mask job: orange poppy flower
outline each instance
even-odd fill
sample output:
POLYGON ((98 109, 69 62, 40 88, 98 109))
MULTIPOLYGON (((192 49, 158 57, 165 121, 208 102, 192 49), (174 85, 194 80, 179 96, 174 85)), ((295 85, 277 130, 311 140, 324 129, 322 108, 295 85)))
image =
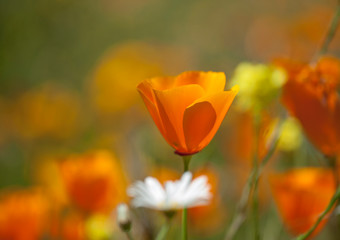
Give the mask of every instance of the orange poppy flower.
POLYGON ((227 210, 223 207, 220 194, 218 189, 219 185, 219 177, 217 172, 213 168, 209 167, 199 168, 196 172, 195 170, 194 178, 196 178, 203 175, 207 176, 209 185, 211 186, 210 192, 211 192, 213 197, 208 205, 195 207, 188 209, 188 216, 195 230, 202 234, 210 232, 215 230, 223 225, 226 215, 227 210))
MULTIPOLYGON (((331 169, 311 168, 303 168, 299 169, 295 169, 284 173, 273 174, 270 179, 271 187, 274 197, 274 198, 283 221, 290 232, 294 235, 298 235, 303 233, 310 229, 315 223, 320 214, 326 209, 335 191, 335 181, 333 173, 331 169)), ((314 232, 312 236, 315 236, 323 227, 328 219, 324 218, 320 223, 314 232)))
POLYGON ((0 200, 0 239, 23 240, 33 240, 40 239, 43 235, 47 227, 46 222, 48 219, 48 202, 41 192, 36 190, 20 190, 12 193, 4 194, 0 200))
POLYGON ((338 59, 329 57, 322 57, 316 65, 308 65, 299 63, 295 63, 287 61, 278 61, 277 63, 282 66, 288 71, 289 79, 283 88, 282 99, 283 103, 291 114, 298 118, 311 142, 325 154, 333 156, 340 152, 340 98, 337 89, 340 83, 340 62, 338 59))
MULTIPOLYGON (((226 210, 222 208, 221 197, 218 190, 219 181, 218 174, 212 167, 203 167, 194 172, 193 179, 203 175, 207 176, 209 184, 211 188, 210 191, 213 196, 208 205, 195 207, 188 209, 188 216, 191 224, 195 231, 199 231, 199 233, 205 233, 210 231, 215 230, 222 225, 225 215, 226 210)), ((158 167, 153 169, 151 175, 163 184, 167 181, 172 181, 177 180, 182 176, 179 172, 173 169, 164 167, 158 167)))
POLYGON ((159 130, 168 143, 181 155, 190 155, 198 152, 208 145, 218 129, 237 93, 235 88, 229 91, 224 91, 225 83, 226 79, 224 73, 208 72, 185 72, 175 77, 159 77, 148 79, 139 84, 137 88, 143 99, 146 106, 159 130))
POLYGON ((62 178, 65 185, 66 191, 72 203, 80 209, 86 212, 105 212, 110 211, 119 203, 127 199, 125 192, 126 182, 122 169, 117 161, 109 152, 103 151, 99 151, 87 155, 71 157, 61 163, 60 166, 62 178))

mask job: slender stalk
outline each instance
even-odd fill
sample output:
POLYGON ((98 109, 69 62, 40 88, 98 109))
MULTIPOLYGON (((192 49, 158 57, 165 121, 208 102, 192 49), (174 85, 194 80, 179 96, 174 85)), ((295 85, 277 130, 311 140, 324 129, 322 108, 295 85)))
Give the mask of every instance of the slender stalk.
POLYGON ((332 210, 333 206, 334 205, 335 205, 340 197, 340 188, 338 188, 336 192, 330 201, 330 202, 327 207, 324 211, 318 218, 314 225, 305 233, 297 237, 296 240, 303 240, 308 238, 313 232, 328 213, 332 210))
POLYGON ((169 221, 166 221, 163 225, 161 229, 156 238, 156 240, 163 240, 167 234, 170 228, 170 224, 169 221))
POLYGON ((134 240, 130 231, 126 232, 125 231, 127 238, 127 239, 132 240, 134 240))
POLYGON ((157 235, 158 236, 154 239, 157 240, 161 240, 165 239, 166 236, 171 226, 171 221, 173 217, 175 214, 175 212, 165 212, 166 220, 161 229, 157 235))
POLYGON ((325 156, 325 157, 327 160, 330 167, 332 168, 334 176, 335 183, 336 188, 338 188, 339 184, 339 179, 337 165, 337 161, 336 157, 332 156, 325 156))
POLYGON ((184 169, 184 173, 185 172, 189 170, 189 164, 192 157, 192 155, 185 155, 186 156, 183 156, 184 169))
POLYGON ((316 56, 317 57, 326 53, 328 49, 329 45, 334 37, 334 36, 339 25, 340 15, 340 0, 338 0, 337 7, 328 29, 320 49, 316 56))
MULTIPOLYGON (((187 226, 187 208, 184 208, 182 214, 182 240, 186 240, 188 239, 187 226)), ((189 169, 189 164, 192 157, 191 155, 185 155, 187 156, 183 156, 184 172, 188 171, 189 169)))
POLYGON ((254 115, 254 128, 255 132, 254 139, 253 160, 253 164, 254 174, 252 182, 253 182, 252 197, 252 210, 254 229, 254 240, 259 240, 260 238, 259 225, 259 216, 258 195, 258 190, 259 160, 258 155, 259 145, 260 125, 260 114, 256 113, 254 115))
POLYGON ((253 192, 254 182, 254 181, 258 179, 262 172, 264 167, 271 158, 275 152, 278 143, 279 131, 281 124, 279 123, 275 134, 273 143, 271 144, 267 153, 260 163, 256 178, 254 178, 255 174, 255 169, 252 170, 247 180, 247 182, 244 188, 243 189, 242 194, 240 200, 236 209, 236 212, 228 229, 225 236, 224 240, 232 240, 239 229, 245 220, 246 218, 247 204, 249 200, 251 192, 253 192))

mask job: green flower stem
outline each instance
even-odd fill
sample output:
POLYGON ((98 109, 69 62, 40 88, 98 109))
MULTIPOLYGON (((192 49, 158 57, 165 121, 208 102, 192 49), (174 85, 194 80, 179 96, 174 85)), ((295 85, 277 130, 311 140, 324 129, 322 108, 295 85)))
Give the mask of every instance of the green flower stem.
POLYGON ((166 219, 166 220, 158 234, 155 240, 161 240, 165 239, 166 236, 169 231, 169 230, 171 226, 171 221, 173 217, 175 214, 175 212, 168 212, 170 213, 165 213, 166 219))
POLYGON ((279 131, 281 125, 279 122, 274 139, 274 140, 269 149, 266 155, 262 160, 259 166, 259 168, 257 172, 257 177, 254 169, 253 168, 247 180, 247 182, 244 188, 243 189, 242 194, 240 200, 236 209, 236 212, 228 229, 225 236, 224 240, 232 240, 239 229, 245 220, 246 219, 247 205, 248 202, 254 187, 254 181, 258 180, 263 170, 263 169, 267 163, 271 158, 275 152, 278 143, 279 131))
MULTIPOLYGON (((188 239, 187 226, 187 208, 184 208, 182 214, 182 240, 186 240, 188 239)), ((189 167, 189 164, 192 157, 191 155, 185 155, 187 156, 183 156, 184 170, 184 172, 188 171, 189 167)))
POLYGON ((317 57, 326 53, 328 49, 329 45, 334 37, 335 34, 339 24, 340 18, 340 0, 338 0, 337 7, 333 17, 330 24, 327 32, 326 33, 325 37, 318 54, 317 57))
POLYGON ((131 240, 135 240, 134 239, 132 236, 132 235, 130 231, 126 231, 128 232, 124 232, 126 233, 127 239, 131 240))
POLYGON ((253 160, 253 167, 254 173, 252 183, 253 181, 252 202, 252 210, 254 229, 254 240, 260 240, 259 221, 259 214, 258 195, 259 165, 259 161, 258 154, 259 146, 260 126, 261 118, 259 113, 255 113, 254 116, 254 126, 255 134, 254 139, 253 160))
POLYGON ((192 155, 185 155, 186 156, 183 156, 184 169, 184 173, 185 172, 189 170, 189 164, 192 157, 192 155))
POLYGON ((340 197, 340 188, 338 188, 336 192, 332 198, 329 204, 322 214, 319 217, 313 226, 305 233, 297 237, 296 240, 304 240, 308 238, 313 232, 317 227, 319 224, 324 218, 332 209, 334 205, 336 205, 337 202, 340 197))
POLYGON ((325 156, 325 157, 327 160, 330 167, 332 168, 334 176, 336 187, 337 189, 339 185, 338 169, 336 168, 338 168, 337 163, 337 158, 334 156, 325 156))

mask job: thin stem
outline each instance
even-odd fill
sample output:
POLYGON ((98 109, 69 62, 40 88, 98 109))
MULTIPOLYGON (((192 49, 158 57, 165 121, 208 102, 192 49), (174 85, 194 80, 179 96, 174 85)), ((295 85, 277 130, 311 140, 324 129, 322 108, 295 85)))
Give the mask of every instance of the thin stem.
MULTIPOLYGON (((242 194, 240 200, 236 209, 236 212, 228 229, 225 236, 224 240, 229 240, 233 239, 235 235, 245 220, 246 218, 247 204, 249 200, 250 196, 250 194, 253 190, 254 184, 255 169, 253 169, 250 174, 247 180, 247 182, 244 188, 243 189, 242 194)), ((278 143, 279 131, 281 124, 279 123, 277 128, 276 133, 274 136, 274 140, 269 149, 266 155, 262 160, 258 169, 256 179, 258 179, 262 172, 264 167, 271 158, 275 152, 278 143)))
POLYGON ((340 197, 340 188, 338 188, 336 192, 332 198, 329 204, 322 214, 319 217, 313 226, 305 233, 297 237, 296 240, 303 240, 308 238, 313 232, 328 213, 329 212, 332 210, 333 206, 334 205, 335 205, 340 197))
POLYGON ((130 231, 126 231, 128 232, 125 232, 128 239, 130 240, 134 240, 130 231))
POLYGON ((166 236, 171 226, 171 222, 172 218, 174 215, 174 213, 172 213, 169 215, 166 214, 166 220, 158 234, 155 240, 161 240, 165 239, 166 236))
POLYGON ((260 238, 259 225, 259 216, 258 195, 258 187, 257 189, 258 183, 259 162, 258 154, 259 146, 260 126, 260 114, 254 114, 254 128, 255 132, 254 139, 253 160, 253 164, 254 174, 252 182, 253 182, 252 201, 252 209, 254 228, 254 240, 259 240, 260 238))
POLYGON ((328 29, 325 36, 324 40, 318 53, 316 57, 317 57, 326 53, 328 49, 329 45, 334 37, 335 34, 339 24, 340 16, 340 0, 339 0, 337 4, 337 7, 335 12, 328 29))
POLYGON ((332 168, 334 176, 335 184, 336 188, 338 188, 339 184, 338 170, 337 167, 337 161, 336 157, 332 156, 325 156, 325 157, 327 160, 330 167, 332 168))
POLYGON ((187 156, 183 156, 184 171, 185 172, 189 170, 189 164, 192 157, 192 155, 185 155, 187 156))
MULTIPOLYGON (((188 239, 187 226, 187 208, 184 208, 182 214, 182 240, 186 240, 188 239)), ((185 155, 187 156, 183 156, 184 172, 188 171, 189 169, 189 164, 192 157, 192 155, 185 155)))

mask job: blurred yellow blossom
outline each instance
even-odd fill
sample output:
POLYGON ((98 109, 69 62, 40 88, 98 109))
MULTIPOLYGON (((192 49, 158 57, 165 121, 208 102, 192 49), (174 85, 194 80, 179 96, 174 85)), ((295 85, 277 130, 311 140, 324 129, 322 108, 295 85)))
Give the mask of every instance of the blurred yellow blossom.
POLYGON ((63 184, 59 168, 58 162, 54 160, 50 157, 41 157, 36 164, 36 171, 35 176, 39 186, 42 186, 47 195, 53 203, 54 207, 58 208, 65 205, 67 202, 67 196, 65 190, 64 184, 63 184))
POLYGON ((75 132, 78 126, 80 107, 79 101, 75 93, 65 89, 49 84, 45 84, 39 88, 26 92, 14 101, 10 115, 12 120, 11 123, 13 132, 23 138, 28 140, 43 137, 49 137, 63 139, 72 136, 75 132))
POLYGON ((87 219, 85 226, 86 235, 89 240, 95 240, 110 239, 110 236, 112 236, 114 223, 115 222, 111 221, 110 217, 105 215, 100 215, 96 214, 87 219))
POLYGON ((119 203, 127 199, 125 191, 126 187, 126 178, 120 165, 116 158, 109 152, 104 151, 97 151, 93 153, 69 157, 60 164, 60 168, 63 181, 65 185, 68 196, 73 204, 80 209, 86 212, 110 212, 119 203))
POLYGON ((298 121, 295 118, 289 117, 283 123, 281 127, 280 135, 278 144, 278 148, 281 150, 286 151, 292 151, 297 149, 301 146, 303 138, 302 134, 302 130, 300 125, 298 121))
POLYGON ((89 85, 91 95, 94 106, 98 113, 104 116, 109 116, 117 112, 125 110, 137 102, 138 97, 135 93, 137 84, 143 80, 155 76, 160 76, 166 74, 172 73, 179 70, 183 70, 188 64, 188 58, 184 50, 181 53, 179 49, 173 49, 169 47, 157 45, 153 45, 142 42, 129 42, 118 45, 111 49, 109 49, 99 61, 95 69, 89 85), (180 54, 173 54, 178 52, 180 54))
POLYGON ((284 71, 279 68, 273 66, 261 64, 254 64, 245 62, 238 65, 233 76, 231 81, 231 85, 239 85, 239 94, 237 100, 237 105, 241 110, 258 109, 258 110, 264 107, 272 101, 279 93, 280 89, 286 80, 286 75, 284 71))

